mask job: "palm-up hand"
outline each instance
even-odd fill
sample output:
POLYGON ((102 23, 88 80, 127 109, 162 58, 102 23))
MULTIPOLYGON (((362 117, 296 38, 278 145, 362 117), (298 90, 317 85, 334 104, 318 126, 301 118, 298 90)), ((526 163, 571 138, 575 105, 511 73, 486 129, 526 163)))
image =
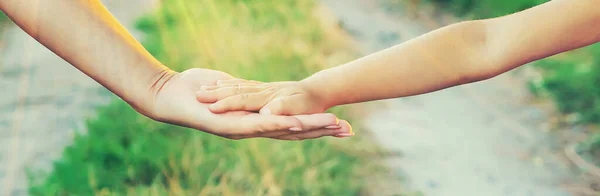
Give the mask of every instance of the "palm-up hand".
POLYGON ((289 116, 268 115, 242 111, 235 111, 218 114, 212 113, 208 108, 208 104, 198 102, 195 93, 203 86, 216 85, 217 80, 224 80, 233 79, 233 77, 223 72, 211 70, 195 68, 176 74, 161 87, 156 94, 151 111, 149 116, 155 120, 197 129, 213 134, 232 139, 240 139, 258 137, 264 137, 285 140, 295 140, 310 139, 325 136, 347 137, 353 135, 349 124, 345 121, 340 121, 332 114, 320 114, 289 116))

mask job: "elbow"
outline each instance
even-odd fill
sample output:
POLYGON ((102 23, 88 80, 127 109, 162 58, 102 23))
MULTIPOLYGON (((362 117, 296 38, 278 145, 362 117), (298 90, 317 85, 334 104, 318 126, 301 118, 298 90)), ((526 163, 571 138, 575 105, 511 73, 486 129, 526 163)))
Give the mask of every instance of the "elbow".
POLYGON ((488 62, 480 62, 482 63, 472 65, 472 67, 469 67, 459 74, 458 81, 458 85, 473 83, 486 80, 491 79, 507 71, 503 70, 493 68, 494 66, 487 65, 488 62))
POLYGON ((457 80, 459 84, 464 84, 476 82, 493 78, 504 72, 505 71, 499 69, 499 62, 495 60, 490 44, 492 39, 490 31, 490 20, 474 20, 472 21, 467 21, 456 24, 459 31, 460 40, 464 40, 463 55, 464 58, 460 66, 457 80))
POLYGON ((458 85, 473 83, 490 79, 495 77, 501 74, 501 73, 489 71, 487 70, 476 70, 474 71, 466 72, 462 74, 460 78, 458 80, 458 85))

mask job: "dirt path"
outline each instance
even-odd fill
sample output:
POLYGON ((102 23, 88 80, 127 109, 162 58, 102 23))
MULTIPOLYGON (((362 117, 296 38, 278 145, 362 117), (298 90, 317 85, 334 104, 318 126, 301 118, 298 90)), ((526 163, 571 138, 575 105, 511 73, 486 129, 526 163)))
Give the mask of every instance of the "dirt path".
MULTIPOLYGON (((93 114, 94 108, 107 102, 110 93, 95 82, 55 55, 31 38, 16 26, 11 26, 4 34, 1 54, 0 77, 0 195, 27 195, 25 168, 31 168, 46 169, 50 167, 53 160, 59 158, 64 147, 71 143, 74 131, 85 131, 84 118, 93 114)), ((154 6, 153 0, 103 0, 108 9, 131 30, 135 19, 154 6)), ((133 32, 138 38, 140 33, 133 32)))
MULTIPOLYGON (((554 155, 558 148, 553 139, 546 134, 548 119, 541 110, 526 103, 530 96, 522 79, 518 74, 524 70, 516 70, 491 80, 449 89, 425 95, 386 101, 388 106, 371 115, 366 121, 367 128, 373 131, 382 146, 391 150, 402 152, 403 157, 390 159, 388 163, 398 174, 407 180, 403 183, 409 189, 420 190, 426 195, 484 195, 488 196, 503 195, 532 195, 555 196, 569 195, 561 186, 572 181, 570 171, 563 160, 554 155)), ((375 1, 359 0, 322 0, 340 18, 345 28, 356 37, 367 53, 382 49, 424 33, 433 28, 427 24, 430 20, 412 19, 400 9, 395 9, 392 14, 375 1)))

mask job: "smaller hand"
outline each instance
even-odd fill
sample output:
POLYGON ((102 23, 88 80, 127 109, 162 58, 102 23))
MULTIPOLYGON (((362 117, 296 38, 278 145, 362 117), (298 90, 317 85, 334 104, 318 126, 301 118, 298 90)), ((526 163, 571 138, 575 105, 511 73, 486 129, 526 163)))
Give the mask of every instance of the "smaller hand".
POLYGON ((196 94, 197 100, 203 103, 214 103, 209 106, 210 111, 214 113, 222 113, 230 111, 258 111, 262 114, 291 115, 321 113, 329 108, 316 94, 312 92, 301 82, 282 82, 264 83, 240 79, 230 79, 228 80, 219 80, 215 86, 203 86, 196 94))

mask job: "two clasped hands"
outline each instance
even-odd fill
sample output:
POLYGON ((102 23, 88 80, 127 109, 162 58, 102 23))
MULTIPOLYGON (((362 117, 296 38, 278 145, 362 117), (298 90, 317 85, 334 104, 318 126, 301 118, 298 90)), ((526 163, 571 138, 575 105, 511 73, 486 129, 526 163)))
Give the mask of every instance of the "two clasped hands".
MULTIPOLYGON (((285 90, 277 87, 279 83, 262 83, 234 78, 228 74, 213 70, 195 68, 179 73, 169 72, 155 94, 154 111, 148 113, 142 109, 137 110, 154 119, 161 121, 193 128, 231 139, 239 139, 259 137, 263 137, 284 140, 298 140, 316 138, 325 136, 348 137, 354 135, 348 122, 344 120, 338 120, 334 114, 323 113, 326 108, 324 104, 316 102, 312 103, 301 103, 301 98, 295 101, 295 96, 310 96, 299 89, 286 89, 297 91, 290 94, 285 90), (273 98, 282 97, 282 102, 274 101, 265 107, 261 107, 269 101, 266 96, 273 98), (283 95, 293 95, 293 99, 289 99, 283 95), (254 97, 256 93, 266 97, 254 97), (255 94, 246 94, 254 91, 255 94), (287 107, 295 105, 299 107, 287 107), (262 108, 261 113, 257 112, 262 108), (295 104, 305 104, 301 106, 295 104)), ((289 82, 289 88, 295 82, 289 82)))
POLYGON ((328 97, 320 97, 320 95, 325 95, 318 86, 312 86, 305 81, 296 81, 265 83, 235 78, 231 79, 219 80, 213 85, 201 86, 199 91, 195 92, 197 100, 208 105, 208 109, 213 113, 220 114, 237 111, 258 112, 262 115, 271 115, 287 116, 294 115, 299 121, 290 120, 289 124, 275 125, 277 129, 286 129, 296 133, 291 133, 275 136, 281 139, 297 140, 317 138, 324 136, 332 136, 340 138, 349 137, 354 135, 350 124, 344 120, 339 120, 331 114, 322 113, 335 104, 327 103, 328 97))
POLYGON ((192 128, 233 139, 260 137, 287 140, 298 140, 316 138, 324 136, 349 137, 353 135, 349 123, 330 114, 322 113, 333 106, 423 94, 459 85, 488 79, 533 61, 592 44, 600 41, 600 9, 596 8, 597 1, 587 0, 554 0, 515 14, 483 20, 466 21, 446 26, 400 44, 342 65, 320 71, 304 80, 268 83, 238 79, 219 71, 196 68, 178 73, 170 70, 149 54, 108 11, 99 1, 77 0, 1 0, 0 9, 27 33, 56 54, 98 82, 124 100, 140 113, 155 120, 192 128))

